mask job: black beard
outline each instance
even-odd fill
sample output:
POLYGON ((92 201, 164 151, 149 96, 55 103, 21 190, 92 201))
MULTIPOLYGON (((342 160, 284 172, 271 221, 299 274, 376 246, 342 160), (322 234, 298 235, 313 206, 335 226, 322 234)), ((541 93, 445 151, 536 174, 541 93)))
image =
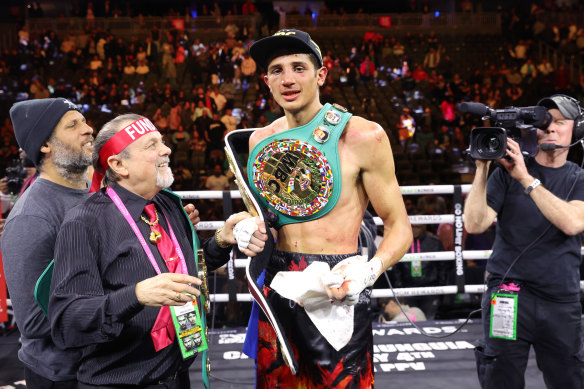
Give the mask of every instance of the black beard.
POLYGON ((52 161, 60 175, 66 180, 70 182, 76 183, 82 180, 85 180, 85 174, 88 168, 91 164, 91 156, 89 156, 81 150, 78 151, 63 143, 55 138, 50 141, 54 147, 52 154, 52 161))

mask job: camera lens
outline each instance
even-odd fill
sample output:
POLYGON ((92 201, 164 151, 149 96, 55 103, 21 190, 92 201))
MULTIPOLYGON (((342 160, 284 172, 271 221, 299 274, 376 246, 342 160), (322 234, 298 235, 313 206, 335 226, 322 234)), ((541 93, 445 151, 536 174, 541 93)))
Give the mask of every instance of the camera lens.
POLYGON ((495 152, 499 149, 500 143, 499 139, 495 137, 491 137, 487 140, 487 144, 486 148, 489 153, 491 153, 495 152))
POLYGON ((504 128, 488 127, 484 127, 480 128, 476 128, 471 132, 470 153, 471 157, 477 159, 496 159, 504 157, 506 146, 506 134, 504 128))
POLYGON ((480 134, 477 140, 477 144, 479 152, 485 157, 492 157, 496 155, 500 154, 502 148, 501 137, 496 134, 489 132, 483 133, 485 134, 480 134))

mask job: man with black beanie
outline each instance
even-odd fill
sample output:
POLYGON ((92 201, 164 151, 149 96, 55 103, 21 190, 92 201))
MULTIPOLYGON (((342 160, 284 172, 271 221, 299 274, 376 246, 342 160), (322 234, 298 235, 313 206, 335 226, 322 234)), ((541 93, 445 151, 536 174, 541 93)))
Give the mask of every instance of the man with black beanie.
POLYGON ((76 350, 59 350, 52 341, 49 321, 34 299, 36 281, 52 260, 55 241, 65 212, 79 203, 88 196, 88 187, 85 173, 90 165, 93 146, 93 129, 88 126, 84 117, 73 103, 63 98, 50 98, 18 102, 9 110, 18 144, 26 153, 40 172, 38 177, 16 203, 7 219, 0 243, 7 283, 17 324, 21 334, 22 345, 18 355, 23 364, 27 388, 76 388, 76 373, 81 354, 76 350))

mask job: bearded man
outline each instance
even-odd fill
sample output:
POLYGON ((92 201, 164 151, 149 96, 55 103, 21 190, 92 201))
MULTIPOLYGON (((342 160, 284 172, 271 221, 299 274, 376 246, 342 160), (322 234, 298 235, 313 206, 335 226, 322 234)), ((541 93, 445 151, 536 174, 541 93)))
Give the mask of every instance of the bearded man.
POLYGON ((35 164, 40 173, 38 177, 28 189, 18 200, 7 218, 1 241, 1 247, 7 284, 17 324, 21 334, 21 347, 18 354, 20 360, 24 365, 24 374, 28 388, 68 388, 76 386, 77 364, 81 356, 78 350, 59 350, 51 339, 49 321, 34 299, 35 283, 53 258, 54 244, 65 212, 88 197, 88 187, 85 174, 91 162, 93 146, 93 131, 75 105, 64 98, 50 98, 18 102, 9 110, 18 144, 35 164))

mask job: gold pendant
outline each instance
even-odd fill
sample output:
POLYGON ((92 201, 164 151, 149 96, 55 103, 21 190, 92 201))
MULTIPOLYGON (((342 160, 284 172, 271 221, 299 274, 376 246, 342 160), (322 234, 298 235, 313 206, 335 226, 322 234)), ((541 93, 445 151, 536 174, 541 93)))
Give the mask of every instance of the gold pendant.
POLYGON ((154 230, 153 230, 150 235, 149 239, 152 243, 156 243, 161 239, 161 235, 158 231, 154 230))

